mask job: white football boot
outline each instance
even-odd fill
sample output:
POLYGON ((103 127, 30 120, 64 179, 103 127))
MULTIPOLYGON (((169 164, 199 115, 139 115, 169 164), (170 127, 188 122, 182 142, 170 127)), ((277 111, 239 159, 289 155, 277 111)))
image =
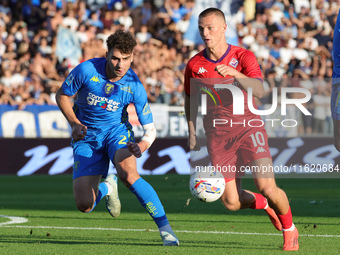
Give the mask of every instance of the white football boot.
POLYGON ((121 203, 119 199, 118 190, 118 183, 117 185, 118 180, 116 176, 113 174, 108 174, 104 182, 106 182, 110 184, 112 186, 113 190, 110 195, 106 195, 105 197, 106 205, 107 209, 111 215, 111 216, 116 217, 117 217, 120 215, 121 209, 121 203))
POLYGON ((163 246, 179 246, 179 241, 178 239, 172 230, 168 231, 161 231, 160 234, 162 238, 163 242, 163 246))

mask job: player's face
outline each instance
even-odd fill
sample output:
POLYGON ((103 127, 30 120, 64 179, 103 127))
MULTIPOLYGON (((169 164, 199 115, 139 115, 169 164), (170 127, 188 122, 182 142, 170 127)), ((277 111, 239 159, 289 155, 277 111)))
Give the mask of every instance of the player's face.
POLYGON ((126 73, 130 67, 133 60, 133 55, 132 53, 126 54, 115 48, 113 48, 108 52, 106 53, 107 65, 106 71, 108 76, 108 77, 114 81, 116 81, 122 78, 126 73))
POLYGON ((205 17, 201 18, 200 18, 198 22, 200 35, 205 44, 207 48, 217 48, 221 42, 225 43, 225 33, 227 26, 223 19, 219 17, 214 14, 211 14, 205 17))

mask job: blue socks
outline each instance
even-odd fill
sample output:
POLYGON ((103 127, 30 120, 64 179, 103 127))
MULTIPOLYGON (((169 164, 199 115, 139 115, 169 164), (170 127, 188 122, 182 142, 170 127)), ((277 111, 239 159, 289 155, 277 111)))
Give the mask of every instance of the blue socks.
POLYGON ((98 195, 95 202, 93 207, 91 211, 89 212, 92 212, 96 206, 100 201, 102 198, 108 194, 108 189, 107 185, 103 182, 99 184, 98 191, 98 195))
POLYGON ((163 227, 169 224, 168 220, 165 213, 164 209, 158 196, 156 192, 151 185, 142 178, 141 177, 130 187, 130 191, 134 193, 139 201, 142 205, 148 212, 155 222, 159 228, 163 227))
MULTIPOLYGON (((165 227, 170 224, 166 216, 164 209, 160 200, 156 192, 150 184, 140 177, 130 188, 130 191, 134 193, 141 204, 148 212, 155 222, 159 228, 165 227)), ((99 184, 98 191, 98 195, 91 211, 92 212, 101 199, 108 194, 108 186, 103 182, 99 184)))

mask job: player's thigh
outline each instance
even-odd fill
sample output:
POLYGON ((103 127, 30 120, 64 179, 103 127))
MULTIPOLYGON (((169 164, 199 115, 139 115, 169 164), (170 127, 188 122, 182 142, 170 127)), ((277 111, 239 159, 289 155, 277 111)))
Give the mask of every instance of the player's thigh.
POLYGON ((333 118, 333 120, 334 134, 335 138, 338 138, 339 140, 340 136, 340 120, 333 118))
POLYGON ((137 171, 136 159, 128 149, 126 145, 128 141, 135 142, 133 132, 128 129, 125 125, 121 125, 109 134, 111 135, 107 139, 106 149, 109 156, 112 162, 115 166, 119 177, 125 185, 130 186, 136 180, 140 177, 137 171))
POLYGON ((275 174, 273 170, 272 163, 272 159, 270 158, 263 158, 252 161, 248 164, 252 170, 252 173, 254 178, 254 182, 256 187, 262 194, 269 195, 275 192, 276 188, 277 188, 275 178, 275 174))
POLYGON ((127 149, 123 148, 116 151, 113 161, 117 171, 117 173, 120 179, 124 184, 125 186, 129 188, 134 182, 140 178, 140 175, 138 174, 136 160, 135 156, 127 149))
POLYGON ((222 203, 226 205, 231 205, 238 204, 240 200, 239 195, 241 191, 241 179, 239 178, 235 179, 231 179, 227 182, 225 184, 225 190, 221 198, 222 203))
POLYGON ((238 156, 237 152, 238 146, 235 135, 231 137, 225 136, 225 132, 221 135, 216 133, 208 133, 207 136, 207 148, 212 166, 218 171, 222 173, 224 177, 226 182, 228 182, 240 176, 239 168, 237 168, 238 156))
POLYGON ((101 175, 104 177, 106 177, 108 171, 109 163, 109 158, 105 151, 103 147, 102 140, 96 138, 95 135, 90 135, 84 139, 76 142, 72 145, 73 149, 74 160, 73 169, 73 179, 83 176, 94 175, 101 175))
POLYGON ((95 198, 98 192, 98 187, 102 177, 102 175, 88 175, 86 176, 81 176, 73 180, 73 191, 75 200, 80 203, 85 204, 89 204, 89 205, 93 204, 95 198))

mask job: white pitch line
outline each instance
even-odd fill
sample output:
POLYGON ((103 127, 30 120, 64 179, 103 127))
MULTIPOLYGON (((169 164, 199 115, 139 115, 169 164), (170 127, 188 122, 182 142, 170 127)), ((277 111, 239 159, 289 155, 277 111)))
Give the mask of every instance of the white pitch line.
POLYGON ((17 224, 24 223, 28 221, 26 218, 13 216, 1 215, 0 216, 0 217, 5 218, 9 218, 10 220, 11 221, 7 222, 0 223, 0 227, 1 226, 12 224, 17 224))
MULTIPOLYGON (((132 229, 110 228, 101 228, 79 227, 69 227, 47 226, 16 226, 0 225, 0 227, 13 228, 21 228, 42 229, 55 229, 76 230, 91 230, 112 231, 121 231, 142 232, 158 232, 158 230, 152 229, 132 229)), ((184 233, 205 234, 212 234, 243 235, 247 235, 278 236, 282 236, 282 234, 274 233, 254 233, 240 232, 218 231, 197 231, 181 230, 177 230, 174 232, 184 233)), ((317 235, 303 234, 299 234, 299 236, 311 237, 340 238, 340 235, 317 235)))

